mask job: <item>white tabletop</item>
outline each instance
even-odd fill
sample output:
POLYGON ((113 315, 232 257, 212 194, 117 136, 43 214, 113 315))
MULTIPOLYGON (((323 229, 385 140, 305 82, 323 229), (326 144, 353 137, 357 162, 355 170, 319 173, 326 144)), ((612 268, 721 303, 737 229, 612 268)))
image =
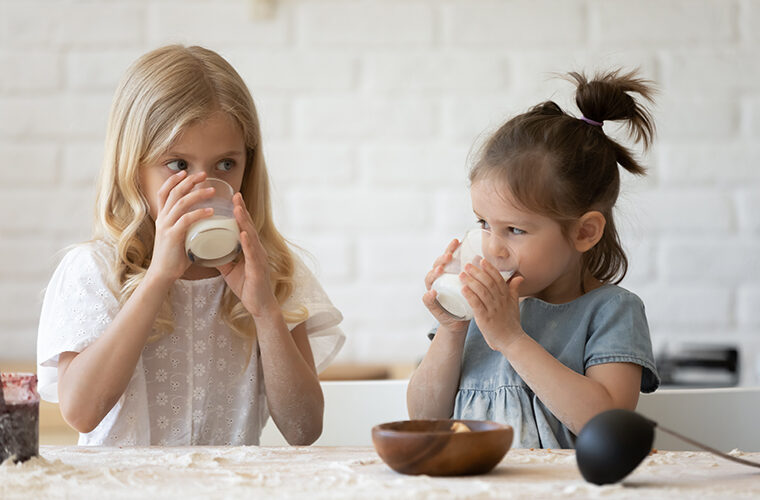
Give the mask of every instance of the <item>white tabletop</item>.
MULTIPOLYGON (((478 476, 441 478, 401 475, 388 468, 371 448, 327 447, 263 447, 101 448, 41 446, 41 456, 21 464, 4 463, 0 468, 0 498, 245 498, 390 498, 396 500, 406 498, 591 498, 719 498, 760 497, 760 474, 754 469, 700 452, 657 452, 650 455, 623 483, 599 487, 585 482, 578 471, 573 450, 511 450, 492 473, 478 476)), ((734 451, 734 455, 760 462, 760 454, 734 451)))

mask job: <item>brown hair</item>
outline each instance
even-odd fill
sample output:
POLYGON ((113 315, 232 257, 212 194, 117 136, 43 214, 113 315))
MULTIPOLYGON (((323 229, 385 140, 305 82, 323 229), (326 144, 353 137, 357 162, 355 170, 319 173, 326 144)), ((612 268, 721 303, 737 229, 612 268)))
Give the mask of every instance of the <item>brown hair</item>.
POLYGON ((527 209, 558 221, 566 235, 571 222, 591 210, 599 211, 607 219, 601 241, 583 255, 583 270, 589 269, 593 277, 603 282, 619 283, 627 272, 628 263, 614 223, 612 209, 618 197, 620 182, 618 164, 633 174, 642 175, 646 172, 630 151, 603 132, 601 122, 626 120, 628 135, 636 142, 641 142, 645 150, 651 145, 655 130, 650 112, 630 95, 635 93, 651 103, 655 91, 650 81, 640 78, 635 70, 622 75, 620 69, 595 75, 590 81, 582 73, 570 72, 564 77, 576 84, 575 102, 586 120, 567 115, 555 102, 546 101, 507 121, 483 144, 470 174, 470 183, 491 176, 504 181, 517 201, 527 209))

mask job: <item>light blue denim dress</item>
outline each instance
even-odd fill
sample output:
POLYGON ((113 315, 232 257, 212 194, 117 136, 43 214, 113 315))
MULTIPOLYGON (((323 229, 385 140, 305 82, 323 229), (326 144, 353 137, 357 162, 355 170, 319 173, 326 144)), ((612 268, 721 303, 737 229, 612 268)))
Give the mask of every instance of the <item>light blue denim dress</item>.
MULTIPOLYGON (((584 374, 589 367, 603 363, 626 362, 642 366, 641 392, 652 392, 659 386, 660 380, 656 370, 643 302, 636 295, 616 285, 605 285, 583 295, 570 303, 552 304, 533 298, 525 298, 520 305, 523 330, 562 363, 578 373, 584 374)), ((512 425, 515 431, 513 448, 574 448, 574 434, 552 414, 515 371, 503 355, 489 348, 475 322, 471 320, 465 342, 459 388, 456 396, 453 418, 496 421, 512 425)))

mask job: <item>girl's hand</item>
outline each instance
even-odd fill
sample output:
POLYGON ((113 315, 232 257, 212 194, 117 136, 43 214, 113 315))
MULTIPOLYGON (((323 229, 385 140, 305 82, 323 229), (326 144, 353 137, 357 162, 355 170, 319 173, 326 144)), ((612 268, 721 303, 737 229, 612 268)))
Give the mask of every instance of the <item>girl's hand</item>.
POLYGON ((465 285, 463 294, 473 311, 475 320, 487 343, 491 349, 502 352, 513 342, 525 334, 521 327, 520 318, 518 289, 524 278, 516 277, 507 282, 503 278, 497 269, 488 260, 482 259, 481 268, 469 263, 459 277, 465 285))
POLYGON ((268 256, 260 241, 252 219, 244 204, 241 193, 237 193, 233 196, 234 212, 235 218, 240 229, 240 241, 244 258, 218 267, 228 285, 253 317, 257 318, 273 310, 280 311, 280 307, 274 295, 270 281, 270 270, 268 256))
POLYGON ((422 298, 425 305, 441 326, 447 327, 452 332, 460 332, 465 333, 467 329, 469 320, 458 320, 445 310, 441 306, 436 300, 437 292, 431 289, 433 282, 444 273, 444 266, 452 260, 452 255, 454 251, 460 244, 458 240, 454 239, 447 247, 445 253, 437 258, 433 264, 433 268, 428 272, 425 278, 425 283, 427 291, 422 298))
POLYGON ((148 272, 154 275, 159 275, 173 282, 184 274, 191 264, 185 250, 185 240, 189 227, 196 222, 213 214, 213 209, 209 208, 188 211, 191 206, 213 195, 213 188, 191 191, 195 185, 205 180, 206 174, 202 172, 188 176, 186 171, 180 171, 167 179, 158 191, 158 212, 155 219, 155 235, 153 253, 148 272))

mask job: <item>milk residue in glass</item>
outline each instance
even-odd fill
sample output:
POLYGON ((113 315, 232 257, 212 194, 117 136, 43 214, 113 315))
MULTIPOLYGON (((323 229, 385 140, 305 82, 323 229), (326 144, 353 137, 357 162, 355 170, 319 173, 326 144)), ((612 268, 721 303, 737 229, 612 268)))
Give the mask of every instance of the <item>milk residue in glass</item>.
POLYGON ((197 264, 208 267, 213 267, 225 264, 233 260, 240 251, 239 228, 233 214, 233 205, 231 200, 234 192, 230 185, 219 179, 211 178, 197 185, 197 189, 215 187, 214 197, 192 206, 190 210, 209 207, 214 209, 214 214, 210 217, 202 219, 196 222, 189 228, 185 242, 185 247, 189 258, 197 264))
MULTIPOLYGON (((459 319, 466 320, 473 319, 474 313, 461 292, 464 285, 460 279, 458 274, 450 273, 444 273, 435 280, 432 287, 437 293, 436 299, 443 308, 453 316, 459 319)), ((504 271, 499 272, 506 282, 514 273, 514 271, 504 271)))
MULTIPOLYGON (((464 285, 458 277, 468 263, 479 266, 483 258, 482 242, 484 237, 492 237, 490 233, 482 229, 474 229, 467 232, 453 253, 452 260, 444 268, 444 273, 433 282, 432 288, 437 294, 436 299, 443 309, 456 318, 462 320, 472 319, 474 313, 461 292, 464 285)), ((500 264, 489 259, 489 262, 499 268, 500 274, 506 282, 515 273, 516 264, 510 265, 508 270, 504 264, 500 264)), ((511 251, 507 248, 507 255, 511 255, 511 251)))

